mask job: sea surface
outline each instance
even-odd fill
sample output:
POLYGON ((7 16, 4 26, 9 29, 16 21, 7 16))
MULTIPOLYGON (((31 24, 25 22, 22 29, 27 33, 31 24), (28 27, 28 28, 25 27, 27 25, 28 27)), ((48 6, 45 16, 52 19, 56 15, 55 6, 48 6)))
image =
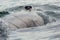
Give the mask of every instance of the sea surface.
MULTIPOLYGON (((0 31, 1 29, 4 29, 2 32, 0 32, 0 40, 60 40, 60 0, 0 0, 0 12, 3 12, 3 11, 8 11, 10 14, 7 13, 6 15, 5 14, 1 16, 1 14, 0 14, 0 24, 1 24, 1 21, 3 21, 2 25, 0 25, 1 28, 0 28, 0 31), (7 28, 4 28, 4 27, 6 27, 7 24, 6 21, 4 21, 4 18, 6 20, 5 18, 7 17, 7 19, 10 18, 8 15, 10 15, 10 14, 12 15, 13 14, 17 12, 20 12, 21 10, 24 10, 24 8, 23 7, 27 5, 30 5, 33 6, 34 9, 34 8, 37 14, 41 16, 44 18, 44 21, 45 21, 45 25, 42 26, 38 26, 38 27, 31 27, 31 28, 22 28, 22 29, 12 30, 10 31, 7 28), (43 14, 43 16, 41 14, 43 14), (5 30, 7 30, 5 31, 5 30), (2 28, 3 27, 3 28, 2 28)), ((24 11, 23 12, 24 13, 24 11)), ((33 12, 32 12, 33 13, 33 12)))

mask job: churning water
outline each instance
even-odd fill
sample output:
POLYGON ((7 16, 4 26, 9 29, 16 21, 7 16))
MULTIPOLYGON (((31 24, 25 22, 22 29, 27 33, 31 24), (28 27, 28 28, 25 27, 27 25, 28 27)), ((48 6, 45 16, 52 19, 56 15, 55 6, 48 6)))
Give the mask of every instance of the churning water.
MULTIPOLYGON (((16 0, 12 0, 11 2, 10 0, 4 1, 4 0, 1 0, 2 3, 1 3, 1 5, 0 5, 0 10, 1 12, 0 12, 0 40, 60 40, 60 5, 59 5, 60 4, 59 0, 57 1, 55 0, 56 2, 50 1, 50 2, 48 0, 45 1, 43 0, 43 1, 40 1, 39 2, 35 0, 35 1, 33 1, 32 0, 29 2, 28 0, 27 1, 25 0, 27 2, 24 2, 24 1, 21 2, 21 0, 18 0, 16 1, 16 0), (35 15, 34 13, 36 13, 38 15, 41 16, 43 19, 44 20, 44 25, 41 26, 31 27, 30 28, 22 28, 22 29, 17 29, 14 26, 16 26, 16 25, 7 22, 13 22, 14 19, 18 19, 18 18, 16 18, 17 15, 18 17, 25 16, 25 15, 19 15, 19 13, 23 13, 24 14, 26 12, 28 13, 28 15, 26 15, 26 16, 30 16, 29 13, 31 13, 31 14, 35 15), (32 12, 25 11, 24 6, 29 5, 33 6, 32 12), (12 29, 14 29, 14 30, 9 29, 9 26, 11 25, 12 29), (1 24, 1 23, 3 23, 1 24), (6 3, 7 2, 7 3, 6 3), (40 3, 39 3, 40 2, 40 3), (3 14, 4 13, 4 14, 3 14), (18 14, 17 13, 18 13, 18 14), (14 26, 13 25, 14 25, 14 26), (13 26, 13 27, 12 27, 13 26)), ((26 18, 25 18, 26 19, 26 18)))

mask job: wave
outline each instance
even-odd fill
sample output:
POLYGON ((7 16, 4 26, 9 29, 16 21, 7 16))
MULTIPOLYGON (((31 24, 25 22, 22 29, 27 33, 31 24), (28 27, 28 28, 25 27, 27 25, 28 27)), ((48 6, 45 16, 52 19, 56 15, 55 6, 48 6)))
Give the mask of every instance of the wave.
MULTIPOLYGON (((8 36, 7 40, 23 40, 23 38, 25 39, 25 38, 27 39, 29 38, 32 37, 32 34, 34 36, 36 35, 37 38, 34 38, 34 39, 37 39, 40 40, 40 39, 44 39, 45 40, 46 39, 46 40, 54 40, 54 39, 58 38, 58 40, 59 40, 60 36, 59 36, 60 34, 59 34, 60 27, 59 27, 60 26, 60 21, 57 21, 60 20, 59 18, 60 18, 60 12, 59 12, 60 11, 60 7, 56 5, 44 4, 44 5, 40 5, 38 4, 38 6, 36 4, 35 5, 31 4, 34 8, 37 8, 35 9, 37 14, 43 18, 44 21, 44 25, 41 26, 31 27, 30 28, 21 28, 22 29, 12 30, 12 31, 8 30, 9 29, 7 25, 8 25, 8 22, 7 21, 5 22, 5 20, 8 20, 8 21, 14 22, 12 20, 10 20, 11 18, 14 19, 14 17, 16 16, 15 13, 17 14, 18 13, 21 12, 23 10, 24 11, 24 7, 25 5, 24 6, 16 6, 17 7, 7 8, 7 9, 5 9, 4 11, 9 12, 9 13, 5 13, 5 12, 4 13, 0 15, 1 16, 3 15, 3 17, 0 17, 4 21, 3 23, 2 26, 6 27, 7 30, 8 32, 6 32, 6 34, 3 34, 6 35, 8 33, 7 37, 8 36), (29 32, 29 33, 26 33, 26 32, 29 32), (37 35, 35 34, 37 32, 37 35), (23 36, 22 38, 20 36, 23 36), (25 32, 24 34, 23 32, 25 32), (22 33, 22 35, 20 33, 22 33), (28 35, 30 33, 30 35, 28 35), (40 33, 41 35, 39 35, 40 33), (26 35, 28 35, 27 37, 26 35), (30 37, 28 37, 28 36, 30 36, 30 37), (31 33, 31 32, 33 32, 31 33), (25 35, 25 37, 24 36, 25 35), (44 36, 44 35, 46 35, 44 36), (15 38, 15 37, 17 37, 15 38), (15 15, 15 16, 14 15, 15 15), (13 17, 13 18, 12 17, 13 17), (6 24, 5 24, 6 23, 6 24), (7 27, 6 27, 7 26, 7 27), (38 31, 38 32, 37 31, 38 31), (26 35, 25 35, 26 34, 26 35), (31 36, 30 35, 31 35, 31 36), (39 35, 39 36, 38 36, 39 35), (11 38, 11 39, 10 38, 11 38), (21 39, 20 39, 21 38, 21 39)), ((15 18, 15 19, 18 19, 18 18, 15 18)), ((22 12, 25 13, 25 12, 22 12)), ((32 13, 34 13, 32 12, 32 13)), ((21 16, 21 15, 19 17, 21 16)), ((29 5, 29 4, 28 4, 29 5)), ((3 11, 2 11, 3 12, 3 11)), ((29 15, 28 16, 29 16, 29 15)), ((3 31, 4 32, 4 31, 3 31)), ((33 39, 33 38, 32 39, 33 39)))

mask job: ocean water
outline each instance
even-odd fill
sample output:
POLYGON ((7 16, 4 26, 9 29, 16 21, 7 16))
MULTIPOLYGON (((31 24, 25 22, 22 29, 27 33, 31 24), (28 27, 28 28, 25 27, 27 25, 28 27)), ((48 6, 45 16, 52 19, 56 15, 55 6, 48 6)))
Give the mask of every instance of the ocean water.
MULTIPOLYGON (((22 0, 22 1, 21 0, 0 0, 0 2, 1 4, 0 4, 0 12, 7 11, 7 12, 10 12, 8 14, 5 15, 5 14, 4 15, 1 12, 0 15, 2 15, 2 16, 0 16, 0 24, 2 22, 2 25, 0 25, 1 28, 0 29, 4 30, 0 32, 0 35, 2 35, 0 36, 0 40, 60 40, 60 5, 59 4, 60 4, 60 1, 59 0, 38 0, 38 1, 37 0, 30 0, 29 2, 28 0, 22 0), (44 25, 41 26, 37 26, 38 27, 22 28, 22 29, 17 29, 17 30, 8 30, 8 26, 7 27, 8 23, 7 23, 8 21, 13 21, 9 19, 13 19, 14 17, 13 17, 14 15, 16 16, 15 13, 17 12, 18 14, 19 12, 23 11, 22 13, 24 13, 24 11, 25 9, 24 9, 24 6, 29 5, 33 6, 34 9, 33 9, 33 12, 31 12, 32 13, 34 12, 34 13, 37 13, 39 16, 42 16, 43 19, 44 19, 44 25), (12 18, 13 17, 13 18, 12 18)), ((15 19, 17 19, 16 17, 15 19)), ((24 16, 24 15, 23 15, 24 16)))

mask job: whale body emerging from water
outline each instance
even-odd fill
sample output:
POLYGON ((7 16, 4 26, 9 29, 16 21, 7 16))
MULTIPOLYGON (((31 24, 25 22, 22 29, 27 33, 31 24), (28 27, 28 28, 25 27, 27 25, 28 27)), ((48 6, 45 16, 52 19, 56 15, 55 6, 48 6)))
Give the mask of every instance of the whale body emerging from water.
POLYGON ((15 29, 20 28, 18 29, 23 28, 35 27, 44 25, 44 21, 42 17, 38 15, 33 11, 29 12, 31 11, 27 11, 23 10, 19 12, 12 13, 2 18, 7 24, 7 27, 10 29, 15 29))

